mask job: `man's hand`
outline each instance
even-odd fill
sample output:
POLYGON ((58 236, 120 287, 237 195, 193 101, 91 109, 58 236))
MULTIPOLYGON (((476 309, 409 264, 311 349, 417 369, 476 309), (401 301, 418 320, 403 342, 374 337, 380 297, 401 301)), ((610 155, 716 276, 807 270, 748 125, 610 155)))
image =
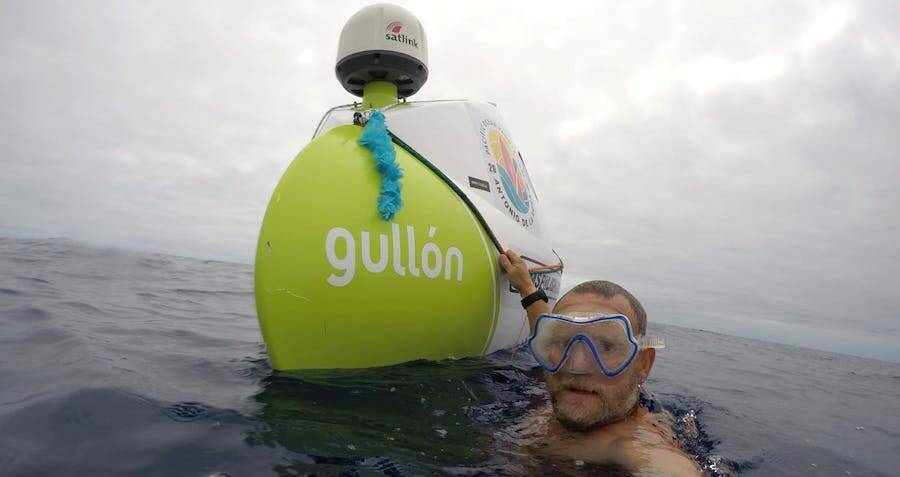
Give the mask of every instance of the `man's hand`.
POLYGON ((532 281, 529 274, 527 265, 521 257, 511 250, 508 250, 499 256, 499 260, 500 264, 507 274, 511 284, 517 289, 522 297, 529 295, 537 290, 532 281))
MULTIPOLYGON (((537 291, 537 289, 531 279, 527 265, 521 257, 511 250, 508 250, 499 256, 499 260, 500 264, 507 274, 511 284, 517 289, 523 298, 537 291)), ((550 309, 547 303, 542 300, 538 300, 530 305, 526 310, 531 329, 533 330, 537 318, 543 313, 549 313, 550 309)))

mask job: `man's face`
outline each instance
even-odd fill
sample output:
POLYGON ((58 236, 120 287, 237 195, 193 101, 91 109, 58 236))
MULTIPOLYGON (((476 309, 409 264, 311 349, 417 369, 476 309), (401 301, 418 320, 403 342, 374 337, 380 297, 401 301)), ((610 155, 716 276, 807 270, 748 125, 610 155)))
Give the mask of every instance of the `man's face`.
MULTIPOLYGON (((581 343, 576 343, 567 359, 582 372, 578 374, 566 372, 569 366, 565 366, 556 373, 544 373, 555 415, 561 424, 571 430, 583 431, 622 419, 634 408, 639 396, 638 388, 649 372, 654 357, 652 349, 640 353, 638 357, 624 372, 613 378, 606 377, 594 362, 589 350, 581 343), (591 370, 590 374, 583 374, 585 369, 591 370)), ((609 299, 595 295, 578 294, 565 296, 555 307, 554 312, 561 314, 577 312, 589 312, 593 314, 621 314, 628 317, 634 330, 633 312, 626 298, 620 295, 609 299)))

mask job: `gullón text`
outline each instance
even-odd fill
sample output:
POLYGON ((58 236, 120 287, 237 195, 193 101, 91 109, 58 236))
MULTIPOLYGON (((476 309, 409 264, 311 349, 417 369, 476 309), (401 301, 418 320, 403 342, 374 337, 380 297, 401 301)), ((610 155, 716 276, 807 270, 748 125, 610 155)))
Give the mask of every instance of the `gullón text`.
POLYGON ((386 271, 390 261, 391 269, 395 275, 434 279, 441 277, 445 280, 463 281, 463 253, 456 247, 450 247, 444 252, 433 241, 438 228, 429 226, 427 237, 431 239, 417 251, 415 227, 410 225, 405 226, 407 255, 405 263, 402 255, 401 228, 400 224, 392 223, 391 228, 391 236, 384 234, 378 234, 375 245, 368 231, 360 231, 358 241, 351 232, 344 228, 338 227, 333 228, 328 232, 325 243, 325 250, 327 258, 334 270, 326 279, 329 284, 336 287, 343 287, 353 281, 360 259, 365 270, 371 273, 381 273, 386 271), (373 258, 373 248, 378 250, 373 258), (357 255, 357 243, 359 251, 357 255))

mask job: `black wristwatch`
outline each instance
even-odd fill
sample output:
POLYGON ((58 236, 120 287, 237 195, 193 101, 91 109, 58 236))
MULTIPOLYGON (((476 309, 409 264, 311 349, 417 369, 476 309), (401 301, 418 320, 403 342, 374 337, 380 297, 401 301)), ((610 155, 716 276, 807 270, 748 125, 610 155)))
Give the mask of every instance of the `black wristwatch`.
POLYGON ((546 303, 549 303, 549 299, 545 293, 542 289, 538 289, 538 290, 532 293, 521 299, 521 303, 523 308, 527 309, 529 306, 537 301, 542 300, 546 303))

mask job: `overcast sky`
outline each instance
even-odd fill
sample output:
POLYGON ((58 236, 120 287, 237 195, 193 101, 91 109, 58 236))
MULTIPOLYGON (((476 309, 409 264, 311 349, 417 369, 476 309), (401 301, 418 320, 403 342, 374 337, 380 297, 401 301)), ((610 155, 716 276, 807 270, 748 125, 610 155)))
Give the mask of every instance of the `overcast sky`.
MULTIPOLYGON (((868 329, 854 345, 891 346, 900 336, 900 166, 900 3, 888 0, 859 2, 533 2, 400 2, 420 18, 429 36, 430 78, 413 100, 464 98, 497 102, 543 202, 554 244, 567 263, 567 285, 589 278, 609 278, 633 289, 657 320, 758 337, 773 333, 830 332, 835 340, 868 329)), ((368 2, 0 2, 0 236, 62 236, 97 244, 251 263, 259 225, 274 185, 295 154, 305 145, 326 109, 354 100, 339 86, 333 72, 338 35, 347 18, 368 2)))

